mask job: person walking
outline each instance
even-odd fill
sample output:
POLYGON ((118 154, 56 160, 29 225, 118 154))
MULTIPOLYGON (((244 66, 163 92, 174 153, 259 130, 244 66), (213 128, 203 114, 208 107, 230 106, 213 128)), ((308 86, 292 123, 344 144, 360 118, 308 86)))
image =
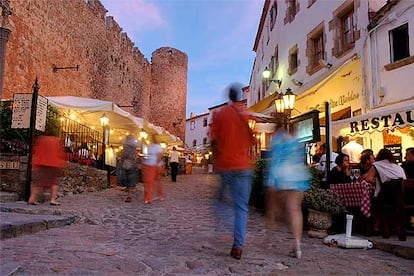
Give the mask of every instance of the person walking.
POLYGON ((138 142, 136 138, 132 135, 128 135, 125 140, 123 144, 123 151, 121 159, 121 166, 123 177, 123 184, 127 189, 127 196, 125 202, 132 202, 132 188, 136 187, 137 177, 137 152, 138 142))
POLYGON ((294 248, 289 252, 289 256, 300 259, 302 255, 301 245, 303 226, 302 204, 303 194, 310 187, 310 177, 304 161, 305 155, 303 145, 290 135, 281 127, 274 135, 272 139, 271 152, 271 160, 269 166, 269 172, 268 181, 265 185, 269 187, 269 194, 275 192, 278 194, 278 198, 283 202, 284 208, 287 212, 290 226, 294 239, 294 248))
POLYGON ((170 154, 170 162, 171 174, 171 178, 172 182, 176 182, 177 181, 177 177, 179 165, 179 154, 174 145, 170 154))
POLYGON ((31 188, 30 196, 27 203, 31 205, 38 205, 37 197, 40 192, 47 188, 51 189, 51 194, 50 205, 61 205, 57 200, 57 195, 59 187, 58 184, 59 177, 62 177, 62 169, 64 166, 64 160, 65 154, 63 145, 58 137, 52 136, 44 135, 37 138, 33 150, 33 158, 32 162, 33 166, 33 184, 31 188))
POLYGON ((229 100, 228 104, 219 110, 214 117, 210 128, 210 132, 212 143, 216 145, 214 151, 214 163, 215 169, 221 177, 222 185, 229 185, 233 201, 233 207, 235 212, 234 225, 234 238, 232 248, 230 254, 234 259, 241 259, 243 247, 245 243, 247 219, 248 215, 248 204, 250 196, 252 184, 252 160, 249 151, 253 145, 254 140, 252 131, 248 125, 248 116, 245 106, 242 102, 242 91, 240 86, 233 84, 228 87, 228 94, 229 100))
POLYGON ((152 138, 152 143, 148 147, 148 153, 146 157, 143 161, 143 170, 144 176, 143 174, 144 186, 144 204, 148 204, 151 203, 154 184, 156 185, 156 191, 158 196, 161 201, 164 201, 165 199, 164 189, 163 188, 162 183, 159 178, 160 176, 160 171, 161 167, 160 167, 163 151, 162 146, 155 142, 155 138, 154 134, 152 138))

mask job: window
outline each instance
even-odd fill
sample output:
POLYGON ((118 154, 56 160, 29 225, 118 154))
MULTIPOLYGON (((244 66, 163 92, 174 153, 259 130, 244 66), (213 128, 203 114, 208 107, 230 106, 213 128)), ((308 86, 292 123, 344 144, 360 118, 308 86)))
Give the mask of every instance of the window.
POLYGON ((203 127, 207 127, 207 118, 204 118, 203 121, 203 127))
POLYGON ((190 130, 194 130, 195 128, 195 120, 192 120, 190 123, 190 130))
POLYGON ((270 10, 270 30, 272 31, 274 27, 276 21, 277 15, 277 2, 278 1, 274 0, 273 4, 270 10))
POLYGON ((279 62, 278 57, 278 46, 276 46, 275 49, 274 55, 272 56, 271 63, 272 73, 275 75, 278 69, 279 62))
POLYGON ((262 79, 262 87, 261 94, 259 96, 259 101, 265 98, 266 92, 269 86, 270 81, 266 79, 262 79))
POLYGON ((342 29, 341 35, 342 47, 345 49, 350 48, 352 47, 354 42, 355 42, 354 27, 354 13, 353 9, 352 9, 342 16, 341 21, 341 31, 342 29))
POLYGON ((288 0, 288 9, 290 9, 290 12, 293 17, 295 16, 297 12, 296 9, 297 1, 295 0, 288 0))
POLYGON ((205 136, 203 139, 203 145, 206 145, 207 143, 207 138, 205 136))
POLYGON ((287 4, 286 15, 284 19, 284 24, 286 24, 292 22, 294 19, 299 10, 299 4, 297 0, 285 0, 287 4))
POLYGON ((196 147, 197 143, 197 141, 195 138, 192 142, 192 146, 195 147, 196 147))
POLYGON ((389 32, 390 48, 391 52, 390 54, 391 62, 395 62, 402 59, 406 58, 410 56, 409 47, 409 42, 408 23, 394 29, 389 32))
POLYGON ((296 72, 299 65, 298 54, 298 49, 296 44, 295 46, 290 49, 289 52, 289 65, 288 74, 291 75, 295 73, 296 72))
POLYGON ((360 30, 357 29, 357 11, 360 7, 361 4, 360 1, 346 1, 333 12, 333 19, 328 23, 329 31, 332 31, 333 35, 333 44, 332 55, 338 58, 343 56, 353 48, 355 43, 360 37, 360 30))
POLYGON ((325 50, 324 27, 324 22, 322 22, 310 32, 307 37, 307 47, 306 54, 308 58, 308 65, 306 68, 307 73, 311 75, 323 67, 319 64, 319 60, 325 60, 326 55, 325 50))

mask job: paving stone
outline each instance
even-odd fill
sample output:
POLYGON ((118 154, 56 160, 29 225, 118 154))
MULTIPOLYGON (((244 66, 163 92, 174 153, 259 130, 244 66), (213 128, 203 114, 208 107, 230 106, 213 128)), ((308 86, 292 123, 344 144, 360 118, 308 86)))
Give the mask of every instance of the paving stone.
MULTIPOLYGON (((125 191, 113 189, 62 197, 61 216, 69 215, 74 217, 74 223, 64 227, 51 228, 28 235, 23 235, 0 241, 0 259, 1 275, 8 275, 3 268, 8 268, 7 271, 19 271, 17 275, 47 275, 51 274, 80 275, 226 275, 234 274, 249 275, 318 275, 322 274, 345 275, 371 275, 376 274, 411 275, 414 270, 414 261, 377 249, 346 249, 324 245, 322 240, 309 238, 305 231, 303 235, 303 256, 301 260, 291 258, 287 256, 293 242, 292 236, 285 224, 277 222, 270 224, 264 219, 263 215, 252 210, 249 214, 246 243, 241 260, 235 260, 229 256, 232 243, 233 217, 231 202, 219 203, 214 199, 219 186, 216 176, 198 173, 195 168, 192 175, 178 175, 178 183, 171 183, 168 178, 163 179, 167 196, 166 202, 155 201, 148 205, 143 205, 143 189, 141 183, 134 191, 131 203, 125 203, 125 191)), ((54 210, 47 203, 35 206, 23 206, 27 216, 34 216, 43 209, 54 210), (26 208, 33 209, 31 213, 26 208)), ((413 237, 409 236, 405 247, 413 247, 413 237)), ((390 238, 389 243, 395 242, 390 238)))

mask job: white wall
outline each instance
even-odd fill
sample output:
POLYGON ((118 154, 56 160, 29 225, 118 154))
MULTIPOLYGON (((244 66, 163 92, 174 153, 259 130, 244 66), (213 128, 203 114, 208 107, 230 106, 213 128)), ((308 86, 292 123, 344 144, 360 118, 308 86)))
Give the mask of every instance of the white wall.
POLYGON ((193 117, 186 120, 185 148, 189 149, 194 150, 198 152, 203 150, 205 147, 205 145, 203 145, 203 138, 207 138, 207 144, 209 140, 208 137, 208 131, 209 129, 208 122, 206 127, 203 126, 204 118, 208 119, 209 112, 204 114, 198 115, 193 117), (196 148, 193 147, 193 140, 196 139, 197 143, 196 148))
POLYGON ((372 92, 371 98, 372 107, 395 103, 414 98, 414 63, 409 64, 387 71, 384 66, 391 63, 391 59, 390 55, 391 49, 389 39, 389 32, 394 29, 408 22, 410 52, 410 56, 414 57, 414 1, 402 1, 395 6, 379 21, 377 26, 370 31, 370 47, 369 47, 371 59, 370 74, 370 84, 372 92), (380 89, 384 96, 380 97, 378 93, 380 89))
MULTIPOLYGON (((329 30, 329 23, 333 18, 333 11, 346 1, 317 1, 308 8, 308 0, 298 0, 300 8, 294 19, 291 23, 284 24, 284 20, 287 7, 285 1, 278 1, 278 11, 275 26, 268 36, 268 30, 270 30, 270 15, 267 14, 259 44, 257 49, 254 67, 252 71, 250 86, 251 93, 248 102, 248 107, 260 101, 257 96, 262 82, 262 73, 269 63, 277 44, 279 51, 279 68, 273 79, 282 79, 281 91, 285 92, 286 88, 290 87, 297 96, 311 87, 306 86, 314 79, 319 79, 328 76, 335 68, 339 66, 355 54, 361 55, 367 33, 368 19, 368 2, 363 0, 359 2, 360 6, 356 10, 357 30, 361 31, 361 38, 355 42, 355 46, 352 51, 338 58, 332 57, 333 39, 333 30, 329 30), (308 63, 308 59, 306 55, 306 45, 307 35, 322 22, 324 23, 324 30, 326 37, 325 49, 327 56, 327 61, 333 65, 332 69, 328 70, 324 68, 311 75, 306 73, 306 67, 308 63), (296 43, 299 49, 298 54, 299 65, 297 72, 290 76, 288 73, 288 65, 289 51, 296 43), (304 83, 303 87, 298 87, 292 83, 292 79, 298 80, 304 83)), ((275 86, 272 82, 266 96, 275 90, 275 86)), ((269 7, 268 14, 271 8, 269 7)))

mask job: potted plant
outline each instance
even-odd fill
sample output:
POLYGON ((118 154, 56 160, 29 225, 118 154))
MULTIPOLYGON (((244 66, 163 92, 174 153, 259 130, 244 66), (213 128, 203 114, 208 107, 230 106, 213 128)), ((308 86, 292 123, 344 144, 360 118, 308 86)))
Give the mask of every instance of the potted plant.
POLYGON ((309 236, 314 237, 322 238, 327 236, 327 230, 331 227, 332 223, 332 214, 339 214, 345 212, 345 207, 341 200, 339 196, 332 191, 315 187, 313 187, 304 193, 303 206, 308 209, 308 216, 307 221, 310 227, 309 236))

